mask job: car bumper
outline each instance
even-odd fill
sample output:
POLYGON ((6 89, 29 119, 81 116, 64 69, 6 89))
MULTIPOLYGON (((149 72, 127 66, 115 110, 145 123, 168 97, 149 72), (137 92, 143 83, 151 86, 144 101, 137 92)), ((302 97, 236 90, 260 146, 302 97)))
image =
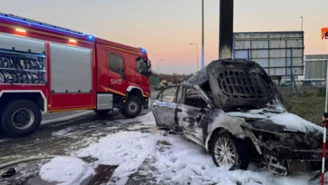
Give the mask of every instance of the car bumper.
MULTIPOLYGON (((286 161, 289 174, 290 173, 304 172, 315 171, 320 170, 322 166, 322 149, 297 150, 279 149, 278 147, 277 150, 279 150, 279 154, 278 152, 272 152, 267 151, 267 155, 275 158, 280 161, 286 161)), ((328 161, 324 162, 327 164, 328 161)))

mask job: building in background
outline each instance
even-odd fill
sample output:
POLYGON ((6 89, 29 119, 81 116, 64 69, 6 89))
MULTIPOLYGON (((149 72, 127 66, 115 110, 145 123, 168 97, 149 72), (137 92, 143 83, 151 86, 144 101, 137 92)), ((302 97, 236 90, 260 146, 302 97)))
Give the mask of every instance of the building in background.
POLYGON ((304 81, 310 81, 314 82, 316 81, 320 82, 325 81, 327 72, 327 66, 328 54, 316 54, 314 55, 306 55, 305 58, 305 66, 304 81))
POLYGON ((238 59, 242 59, 251 60, 256 62, 261 65, 268 74, 270 76, 280 84, 282 79, 291 79, 291 62, 292 64, 292 73, 294 78, 297 79, 297 76, 304 74, 304 31, 281 31, 279 32, 238 32, 234 33, 233 40, 233 58, 238 59))

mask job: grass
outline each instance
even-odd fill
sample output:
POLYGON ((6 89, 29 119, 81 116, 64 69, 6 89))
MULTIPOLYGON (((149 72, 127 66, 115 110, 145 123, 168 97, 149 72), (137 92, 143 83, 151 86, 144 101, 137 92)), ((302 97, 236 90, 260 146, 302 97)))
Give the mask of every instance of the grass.
POLYGON ((321 123, 321 118, 323 114, 324 110, 325 102, 325 96, 324 91, 323 93, 320 89, 318 93, 305 93, 301 94, 300 99, 301 102, 296 102, 296 98, 295 96, 287 95, 283 95, 283 99, 285 108, 287 109, 287 108, 291 107, 290 113, 291 112, 298 115, 303 118, 314 123, 319 124, 321 123))

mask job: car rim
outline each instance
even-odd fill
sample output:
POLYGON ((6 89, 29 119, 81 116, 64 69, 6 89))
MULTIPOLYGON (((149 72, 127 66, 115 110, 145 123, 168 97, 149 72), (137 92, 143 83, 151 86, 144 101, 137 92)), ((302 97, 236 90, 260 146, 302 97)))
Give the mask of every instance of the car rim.
POLYGON ((133 101, 132 103, 131 101, 128 107, 129 112, 134 113, 136 113, 138 110, 138 104, 137 103, 133 101))
POLYGON ((12 120, 13 126, 17 128, 18 129, 26 129, 30 127, 33 123, 35 118, 33 112, 31 110, 24 108, 22 108, 15 111, 12 117, 12 120))
POLYGON ((220 138, 219 138, 215 144, 214 148, 214 152, 215 158, 219 166, 225 169, 230 170, 232 167, 234 165, 236 156, 234 144, 229 139, 222 137, 220 138))

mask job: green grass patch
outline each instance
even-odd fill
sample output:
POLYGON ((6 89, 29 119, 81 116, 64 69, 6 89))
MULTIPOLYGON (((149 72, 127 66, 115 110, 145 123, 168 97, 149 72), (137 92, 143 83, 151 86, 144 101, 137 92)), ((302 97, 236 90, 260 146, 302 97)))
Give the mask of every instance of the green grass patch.
POLYGON ((300 97, 300 102, 297 102, 296 96, 287 95, 283 95, 284 105, 286 109, 290 107, 292 108, 289 112, 296 114, 301 117, 307 120, 317 124, 321 123, 321 118, 323 114, 325 107, 325 91, 323 90, 324 91, 319 90, 319 92, 315 94, 313 93, 302 93, 300 97))

